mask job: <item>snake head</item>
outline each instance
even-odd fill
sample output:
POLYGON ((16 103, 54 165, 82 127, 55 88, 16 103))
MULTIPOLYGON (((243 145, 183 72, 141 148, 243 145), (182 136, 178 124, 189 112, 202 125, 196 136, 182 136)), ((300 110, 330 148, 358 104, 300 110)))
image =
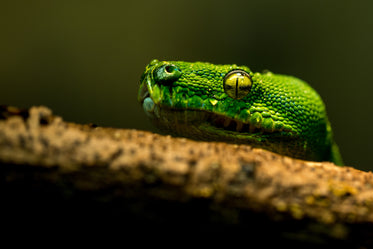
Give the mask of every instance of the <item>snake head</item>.
POLYGON ((319 150, 325 150, 328 145, 328 122, 324 105, 320 97, 307 83, 292 76, 279 75, 268 72, 262 74, 253 72, 247 66, 227 65, 218 65, 202 62, 164 61, 153 60, 147 66, 141 78, 140 88, 138 94, 138 99, 147 115, 159 129, 175 135, 197 139, 238 143, 244 143, 300 158, 306 157, 319 159, 319 150))

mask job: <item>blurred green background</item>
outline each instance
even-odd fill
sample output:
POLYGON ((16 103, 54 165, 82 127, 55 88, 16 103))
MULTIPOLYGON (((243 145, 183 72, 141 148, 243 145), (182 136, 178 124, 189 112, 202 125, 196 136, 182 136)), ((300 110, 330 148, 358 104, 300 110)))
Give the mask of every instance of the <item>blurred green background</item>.
POLYGON ((218 1, 206 0, 171 1, 111 0, 99 1, 91 0, 59 1, 47 0, 21 1, 3 0, 0 4, 0 103, 24 107, 35 105, 46 105, 66 120, 81 123, 94 123, 101 126, 153 130, 137 101, 137 92, 140 76, 147 63, 154 58, 166 60, 204 61, 223 64, 233 63, 246 65, 256 71, 268 69, 275 73, 290 74, 306 80, 320 93, 326 103, 336 138, 347 165, 366 170, 373 169, 370 143, 373 139, 372 125, 372 102, 373 79, 372 75, 373 41, 373 1, 267 0, 218 1))

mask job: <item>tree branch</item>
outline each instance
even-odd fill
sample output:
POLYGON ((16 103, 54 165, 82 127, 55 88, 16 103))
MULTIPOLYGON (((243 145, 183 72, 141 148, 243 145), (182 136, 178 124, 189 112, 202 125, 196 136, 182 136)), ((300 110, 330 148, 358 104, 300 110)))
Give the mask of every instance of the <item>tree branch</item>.
POLYGON ((47 107, 33 107, 28 110, 2 106, 0 110, 0 165, 3 205, 13 219, 7 224, 12 225, 15 219, 19 221, 42 221, 51 226, 51 219, 61 224, 74 221, 87 228, 93 222, 123 222, 133 230, 140 229, 144 231, 184 229, 192 226, 194 231, 220 231, 250 234, 252 240, 271 237, 271 243, 277 240, 295 243, 365 246, 372 244, 373 226, 373 176, 371 172, 364 172, 348 167, 338 167, 331 163, 307 162, 286 157, 245 145, 195 141, 150 133, 144 131, 98 127, 64 122, 60 117, 54 116, 47 107))

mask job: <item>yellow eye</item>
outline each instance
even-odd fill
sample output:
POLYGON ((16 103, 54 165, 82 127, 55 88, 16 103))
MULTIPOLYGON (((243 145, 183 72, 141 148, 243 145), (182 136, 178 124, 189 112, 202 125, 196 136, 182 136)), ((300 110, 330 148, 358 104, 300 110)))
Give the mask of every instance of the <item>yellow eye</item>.
POLYGON ((250 75, 246 72, 242 70, 233 70, 226 75, 224 79, 224 85, 223 83, 225 93, 232 98, 236 99, 240 99, 244 97, 249 93, 251 89, 252 83, 250 75))

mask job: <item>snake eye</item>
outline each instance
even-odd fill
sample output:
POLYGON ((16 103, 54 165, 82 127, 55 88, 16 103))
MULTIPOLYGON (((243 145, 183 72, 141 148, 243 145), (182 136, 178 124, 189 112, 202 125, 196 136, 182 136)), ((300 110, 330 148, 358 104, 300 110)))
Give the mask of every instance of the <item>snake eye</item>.
POLYGON ((233 70, 226 75, 224 79, 224 83, 223 84, 225 93, 232 98, 236 99, 240 99, 244 97, 249 93, 251 89, 252 83, 250 75, 246 72, 242 70, 233 70))

